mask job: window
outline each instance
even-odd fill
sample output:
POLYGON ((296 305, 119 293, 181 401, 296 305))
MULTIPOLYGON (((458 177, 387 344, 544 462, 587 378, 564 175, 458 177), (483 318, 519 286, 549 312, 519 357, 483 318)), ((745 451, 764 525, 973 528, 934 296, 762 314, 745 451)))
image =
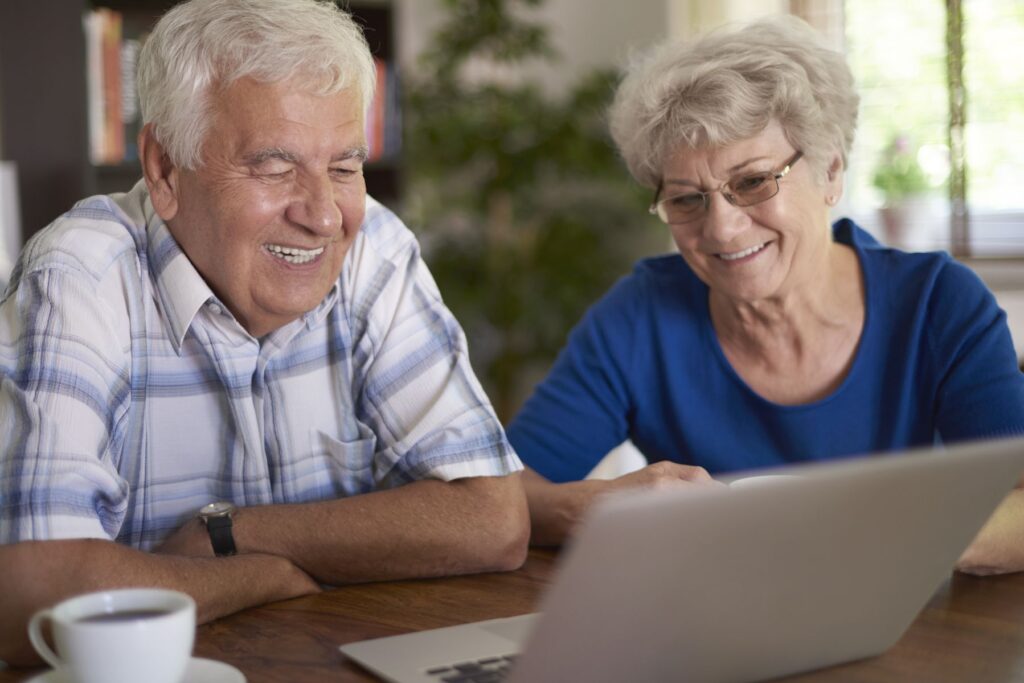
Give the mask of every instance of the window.
POLYGON ((932 0, 905 0, 897 5, 883 0, 848 0, 844 5, 846 49, 862 97, 861 118, 847 180, 846 210, 881 239, 909 249, 951 249, 959 255, 1024 255, 1024 123, 1024 74, 1019 66, 1024 60, 1024 4, 1017 0, 947 0, 946 8, 932 0), (949 186, 958 176, 952 171, 959 155, 950 152, 951 135, 947 35, 947 19, 955 16, 960 7, 963 24, 949 24, 963 45, 963 84, 966 96, 962 151, 966 185, 966 235, 962 244, 952 240, 954 221, 949 186))

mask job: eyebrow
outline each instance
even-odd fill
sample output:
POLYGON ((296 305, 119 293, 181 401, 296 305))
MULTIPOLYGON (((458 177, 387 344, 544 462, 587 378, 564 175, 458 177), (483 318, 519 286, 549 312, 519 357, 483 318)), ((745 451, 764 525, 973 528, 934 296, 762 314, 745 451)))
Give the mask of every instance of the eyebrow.
POLYGON ((247 154, 243 157, 243 161, 248 165, 253 166, 257 166, 269 160, 278 160, 290 163, 297 163, 297 157, 293 154, 281 148, 265 148, 247 154))
MULTIPOLYGON (((242 158, 245 164, 251 166, 257 166, 269 160, 279 160, 287 163, 298 164, 300 159, 294 154, 281 148, 265 148, 247 154, 242 158)), ((361 146, 346 150, 331 158, 331 163, 353 159, 365 162, 369 156, 368 147, 361 146)))
MULTIPOLYGON (((753 163, 764 160, 771 160, 766 156, 761 156, 748 159, 726 170, 730 181, 734 178, 730 177, 741 170, 745 167, 753 163)), ((674 185, 679 185, 690 186, 696 188, 700 188, 699 184, 687 179, 670 179, 663 179, 663 186, 674 185)))
POLYGON ((332 162, 342 161, 350 159, 357 159, 361 162, 367 161, 369 154, 369 149, 365 146, 359 146, 361 147, 352 148, 332 158, 332 162))

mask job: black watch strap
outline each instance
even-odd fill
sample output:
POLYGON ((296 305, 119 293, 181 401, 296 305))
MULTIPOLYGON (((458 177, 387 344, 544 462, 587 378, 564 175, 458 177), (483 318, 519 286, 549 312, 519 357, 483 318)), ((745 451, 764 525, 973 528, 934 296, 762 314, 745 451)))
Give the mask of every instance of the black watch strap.
POLYGON ((205 520, 210 537, 213 549, 216 556, 228 556, 236 554, 236 548, 233 537, 232 528, 232 518, 228 515, 222 516, 210 517, 205 520))

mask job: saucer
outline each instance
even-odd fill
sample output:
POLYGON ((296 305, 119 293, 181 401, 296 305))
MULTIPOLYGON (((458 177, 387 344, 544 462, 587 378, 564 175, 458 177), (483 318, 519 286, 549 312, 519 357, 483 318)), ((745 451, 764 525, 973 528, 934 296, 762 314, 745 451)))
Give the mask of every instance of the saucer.
MULTIPOLYGON (((214 660, 192 657, 188 665, 182 683, 246 683, 246 678, 238 669, 226 663, 214 660)), ((52 669, 30 679, 25 683, 66 683, 68 679, 61 672, 52 669)))

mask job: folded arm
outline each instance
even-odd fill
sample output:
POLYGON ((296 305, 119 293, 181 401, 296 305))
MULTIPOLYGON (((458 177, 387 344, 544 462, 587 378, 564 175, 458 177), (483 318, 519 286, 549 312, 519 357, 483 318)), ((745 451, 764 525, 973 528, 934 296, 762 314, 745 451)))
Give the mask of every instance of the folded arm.
MULTIPOLYGON (((526 502, 518 475, 500 477, 474 477, 451 481, 423 480, 392 489, 335 500, 310 503, 241 508, 235 516, 233 531, 239 553, 267 553, 287 558, 322 583, 334 584, 517 569, 525 561, 529 532, 526 502)), ((210 540, 200 520, 186 524, 160 548, 161 552, 202 556, 212 555, 210 540)))
POLYGON ((18 589, 0 591, 0 659, 12 665, 33 665, 41 662, 29 643, 26 628, 29 619, 34 612, 74 595, 99 590, 127 587, 165 587, 190 594, 197 602, 197 619, 203 623, 251 606, 317 592, 320 588, 310 577, 283 558, 262 553, 226 558, 193 558, 153 555, 109 541, 92 539, 30 541, 0 546, 0 572, 6 584, 18 589))

